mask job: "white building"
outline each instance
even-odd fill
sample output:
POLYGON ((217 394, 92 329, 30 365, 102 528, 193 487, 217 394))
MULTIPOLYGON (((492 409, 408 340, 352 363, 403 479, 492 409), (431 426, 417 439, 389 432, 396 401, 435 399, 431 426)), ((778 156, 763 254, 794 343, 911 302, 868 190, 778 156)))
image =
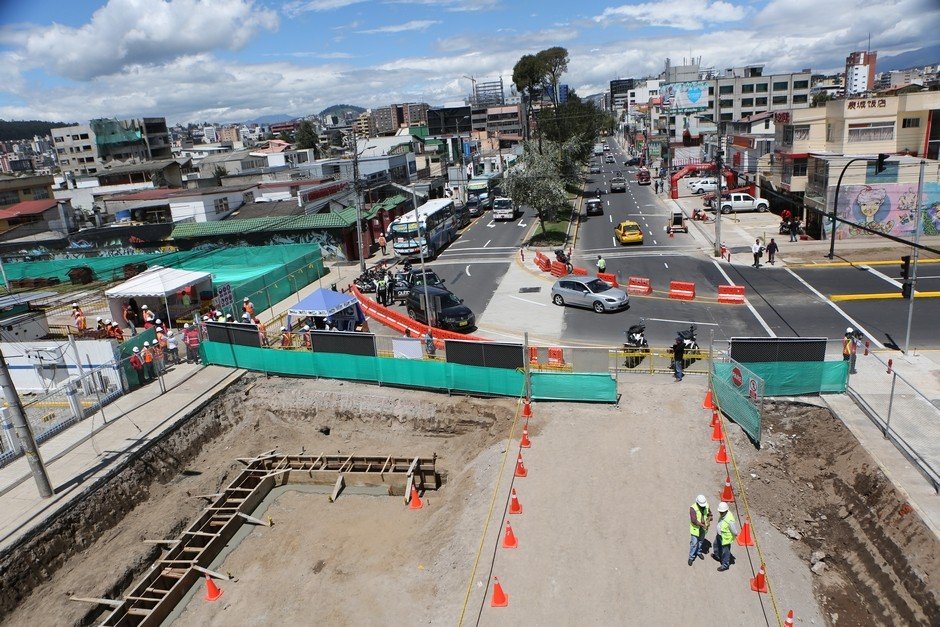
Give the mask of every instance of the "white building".
POLYGON ((877 52, 856 51, 847 56, 845 70, 845 95, 848 96, 866 93, 874 88, 875 73, 877 56, 877 52))

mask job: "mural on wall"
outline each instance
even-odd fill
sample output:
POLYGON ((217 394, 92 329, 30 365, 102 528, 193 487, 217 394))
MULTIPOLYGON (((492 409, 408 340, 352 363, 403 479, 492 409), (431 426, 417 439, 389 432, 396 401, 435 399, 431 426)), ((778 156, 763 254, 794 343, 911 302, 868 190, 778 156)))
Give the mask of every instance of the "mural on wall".
MULTIPOLYGON (((840 190, 838 212, 839 217, 881 233, 904 238, 914 238, 917 213, 917 183, 888 183, 881 184, 845 186, 840 190)), ((922 219, 922 235, 936 235, 940 229, 940 217, 937 212, 940 205, 940 183, 925 183, 921 213, 922 219)), ((839 223, 836 233, 837 239, 871 238, 877 236, 853 225, 839 223)))

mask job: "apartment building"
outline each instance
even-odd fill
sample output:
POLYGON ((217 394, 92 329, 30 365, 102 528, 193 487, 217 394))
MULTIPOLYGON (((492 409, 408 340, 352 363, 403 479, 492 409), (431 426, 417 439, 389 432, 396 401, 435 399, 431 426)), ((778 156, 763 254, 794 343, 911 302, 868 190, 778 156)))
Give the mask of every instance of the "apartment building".
POLYGON ((155 159, 171 158, 171 145, 165 118, 139 118, 124 120, 107 118, 91 120, 88 124, 51 129, 58 167, 71 178, 96 174, 104 165, 113 162, 137 162, 155 159))
POLYGON ((235 143, 240 141, 239 128, 233 125, 229 125, 221 128, 218 134, 219 140, 221 142, 228 142, 235 143))
POLYGON ((52 188, 54 180, 52 175, 34 176, 10 176, 0 174, 0 210, 22 202, 53 198, 53 192, 52 188))
POLYGON ((846 59, 845 72, 845 92, 846 96, 862 94, 872 90, 875 83, 877 52, 863 51, 857 51, 849 54, 846 59))
POLYGON ((371 111, 360 113, 353 125, 354 129, 358 137, 372 137, 376 135, 376 124, 371 111))
POLYGON ((513 106, 488 107, 486 111, 486 131, 501 141, 506 141, 510 140, 521 141, 524 127, 521 107, 517 105, 513 106))
POLYGON ((425 103, 401 103, 375 109, 372 112, 376 133, 380 135, 387 134, 394 134, 399 128, 406 126, 427 124, 429 105, 425 103))

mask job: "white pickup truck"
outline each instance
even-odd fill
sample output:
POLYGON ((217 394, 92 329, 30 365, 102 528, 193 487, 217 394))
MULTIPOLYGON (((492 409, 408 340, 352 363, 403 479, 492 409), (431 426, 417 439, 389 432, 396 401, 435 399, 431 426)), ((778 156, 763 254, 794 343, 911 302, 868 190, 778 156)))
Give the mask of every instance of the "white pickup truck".
MULTIPOLYGON (((769 205, 767 200, 759 197, 756 198, 746 193, 725 193, 722 197, 718 206, 722 214, 729 214, 733 212, 741 212, 756 211, 762 213, 768 211, 769 205)), ((716 206, 714 198, 711 202, 712 211, 716 206)))
POLYGON ((511 199, 503 197, 498 197, 493 201, 492 214, 493 221, 504 220, 514 220, 516 216, 515 208, 511 199))

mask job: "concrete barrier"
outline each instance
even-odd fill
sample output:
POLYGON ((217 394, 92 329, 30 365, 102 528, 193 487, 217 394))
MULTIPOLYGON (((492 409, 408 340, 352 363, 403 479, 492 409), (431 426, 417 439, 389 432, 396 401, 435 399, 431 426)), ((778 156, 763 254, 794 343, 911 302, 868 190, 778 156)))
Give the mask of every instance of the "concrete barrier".
POLYGON ((604 273, 598 272, 596 277, 610 284, 614 287, 619 287, 619 285, 615 274, 609 273, 604 273))
POLYGON ((628 293, 634 295, 648 295, 652 293, 652 289, 651 282, 649 278, 630 276, 628 282, 628 293))
POLYGON ((728 304, 743 304, 745 299, 745 287, 743 286, 721 285, 718 290, 718 302, 728 304))
POLYGON ((690 301, 695 299, 695 284, 691 282, 672 281, 670 284, 668 297, 671 299, 686 300, 690 301))

